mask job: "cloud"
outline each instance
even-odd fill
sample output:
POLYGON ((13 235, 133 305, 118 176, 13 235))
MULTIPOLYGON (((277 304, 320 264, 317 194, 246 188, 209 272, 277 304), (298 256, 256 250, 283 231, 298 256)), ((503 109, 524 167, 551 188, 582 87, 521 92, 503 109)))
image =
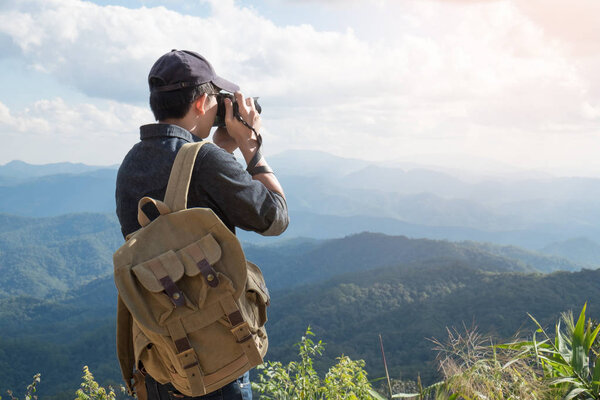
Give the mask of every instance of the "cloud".
POLYGON ((20 159, 38 163, 62 161, 66 160, 94 164, 112 164, 119 163, 128 150, 138 139, 138 127, 144 122, 149 123, 153 121, 151 113, 144 108, 112 101, 103 102, 100 106, 92 104, 81 103, 71 104, 60 98, 40 100, 21 110, 14 111, 0 102, 0 130, 6 140, 0 155, 0 164, 15 159, 20 159))
MULTIPOLYGON (((551 134, 569 139, 576 132, 590 132, 600 121, 599 41, 593 39, 599 13, 593 0, 580 0, 565 5, 557 0, 475 1, 460 5, 455 2, 381 1, 371 8, 368 1, 353 1, 351 11, 361 23, 351 23, 346 29, 326 31, 307 24, 281 26, 261 15, 258 9, 243 7, 231 0, 211 0, 209 16, 190 16, 162 7, 130 9, 116 6, 103 6, 80 0, 4 0, 0 8, 0 43, 13 43, 7 57, 20 57, 40 73, 52 75, 67 86, 95 99, 104 99, 101 105, 79 104, 64 100, 42 100, 19 112, 0 107, 1 128, 25 134, 40 126, 39 135, 59 134, 67 138, 78 137, 78 126, 84 126, 96 138, 103 134, 133 132, 150 115, 142 105, 147 99, 146 75, 155 59, 172 48, 196 49, 211 61, 220 75, 240 84, 247 94, 261 96, 270 151, 292 148, 318 148, 344 155, 372 158, 396 158, 410 154, 440 151, 471 152, 509 158, 512 150, 498 144, 499 136, 508 143, 526 143, 530 154, 551 134), (561 24, 561 14, 570 25, 561 24)), ((339 6, 325 2, 329 14, 339 6)), ((10 100, 4 95, 0 98, 6 105, 10 100)), ((588 134, 590 145, 597 140, 588 134)))

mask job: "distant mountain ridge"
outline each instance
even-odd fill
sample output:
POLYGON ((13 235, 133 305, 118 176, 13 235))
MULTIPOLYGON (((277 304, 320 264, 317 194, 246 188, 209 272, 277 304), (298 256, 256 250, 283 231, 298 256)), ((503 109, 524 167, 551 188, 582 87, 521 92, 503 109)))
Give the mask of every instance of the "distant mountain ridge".
MULTIPOLYGON (((486 241, 502 244, 510 244, 537 250, 551 243, 564 241, 575 237, 600 238, 600 210, 595 199, 600 195, 600 178, 554 178, 546 176, 536 179, 519 179, 511 180, 492 178, 475 183, 454 176, 448 172, 414 166, 400 167, 332 156, 328 153, 297 150, 270 157, 270 161, 285 189, 292 223, 282 238, 301 237, 333 238, 363 231, 383 232, 389 234, 440 239, 486 241)), ((36 170, 16 177, 0 175, 0 213, 39 217, 81 212, 115 212, 114 189, 117 167, 91 167, 66 163, 44 166, 30 166, 14 162, 1 167, 7 173, 13 170, 36 170)), ((240 236, 247 241, 262 242, 259 236, 241 232, 240 236)))
POLYGON ((248 258, 261 266, 271 288, 282 289, 322 281, 336 275, 362 271, 369 269, 412 263, 432 263, 436 261, 466 263, 482 271, 507 272, 551 272, 559 270, 579 270, 581 266, 563 258, 541 254, 511 246, 500 246, 487 243, 463 242, 453 242, 423 239, 410 239, 404 236, 390 236, 378 233, 365 232, 338 239, 333 239, 310 243, 289 241, 286 245, 272 246, 257 246, 246 243, 245 251, 248 258))
POLYGON ((81 212, 114 212, 116 206, 114 198, 116 175, 117 171, 113 169, 97 169, 75 174, 54 174, 32 178, 23 182, 15 183, 10 185, 0 186, 0 212, 12 214, 36 217, 46 217, 81 212))
POLYGON ((31 164, 18 160, 17 159, 0 166, 0 183, 2 183, 2 178, 15 183, 34 178, 51 175, 64 174, 78 174, 103 169, 117 169, 119 165, 105 166, 94 166, 81 163, 62 162, 58 163, 42 164, 41 165, 31 164))
POLYGON ((600 243, 596 242, 584 237, 579 237, 560 242, 551 243, 539 251, 542 253, 570 259, 580 264, 585 265, 591 268, 596 268, 600 267, 600 243))

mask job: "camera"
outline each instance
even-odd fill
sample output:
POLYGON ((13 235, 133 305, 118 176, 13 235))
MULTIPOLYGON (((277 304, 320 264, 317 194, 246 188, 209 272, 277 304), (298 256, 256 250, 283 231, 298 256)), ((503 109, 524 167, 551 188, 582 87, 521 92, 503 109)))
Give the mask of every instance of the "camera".
MULTIPOLYGON (((232 101, 234 118, 241 119, 239 112, 239 107, 235 99, 234 95, 227 93, 219 93, 216 95, 217 103, 217 111, 213 126, 218 127, 225 126, 225 117, 226 111, 224 101, 227 97, 232 101)), ((256 111, 260 114, 262 110, 261 106, 257 102, 258 97, 253 97, 256 111)))

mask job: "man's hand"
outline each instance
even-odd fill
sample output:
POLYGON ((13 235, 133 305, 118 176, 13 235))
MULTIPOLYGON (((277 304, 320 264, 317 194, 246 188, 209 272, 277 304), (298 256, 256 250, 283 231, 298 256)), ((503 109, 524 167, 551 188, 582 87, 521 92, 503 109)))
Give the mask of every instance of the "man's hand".
MULTIPOLYGON (((233 104, 229 99, 225 99, 224 103, 226 108, 225 120, 227 131, 241 149, 249 147, 256 147, 256 143, 249 143, 249 141, 257 141, 253 131, 246 126, 236 118, 233 116, 233 104)), ((257 132, 259 131, 261 124, 260 114, 256 110, 253 98, 244 98, 242 93, 238 91, 234 94, 237 105, 238 105, 239 113, 243 120, 257 132)))
POLYGON ((227 151, 227 152, 232 153, 239 147, 235 140, 228 133, 227 129, 224 127, 218 127, 215 131, 212 139, 213 143, 227 151))
MULTIPOLYGON (((242 92, 236 92, 234 95, 239 108, 239 113, 243 120, 254 129, 254 131, 246 126, 233 116, 233 107, 232 103, 228 98, 224 101, 226 109, 225 119, 228 135, 233 138, 245 159, 246 163, 250 163, 257 151, 259 146, 257 137, 261 124, 260 115, 256 110, 253 98, 244 99, 242 92)), ((260 173, 253 175, 252 178, 259 181, 268 189, 278 193, 285 199, 285 194, 279 182, 273 173, 260 173)), ((263 166, 267 165, 266 160, 262 156, 255 166, 263 166)))

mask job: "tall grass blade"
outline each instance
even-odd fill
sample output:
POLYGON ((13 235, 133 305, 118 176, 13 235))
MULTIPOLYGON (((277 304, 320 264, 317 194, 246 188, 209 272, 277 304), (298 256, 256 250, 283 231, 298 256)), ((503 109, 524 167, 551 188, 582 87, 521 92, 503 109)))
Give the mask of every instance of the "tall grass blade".
POLYGON ((589 374, 589 369, 587 352, 584 347, 585 337, 585 312, 587 303, 585 303, 580 314, 571 338, 572 352, 572 356, 571 363, 574 370, 579 376, 581 378, 586 378, 589 374))
POLYGON ((389 394, 390 398, 393 398, 393 396, 389 374, 385 355, 383 343, 381 334, 379 334, 380 345, 381 349, 382 357, 383 362, 388 386, 389 394))
POLYGON ((594 392, 599 394, 600 397, 600 358, 596 358, 595 362, 595 366, 593 372, 592 380, 592 384, 594 392))
POLYGON ((368 391, 369 393, 374 399, 379 400, 386 400, 386 398, 381 395, 373 389, 371 388, 369 388, 368 391))
POLYGON ((573 347, 575 345, 574 341, 577 340, 579 344, 583 344, 584 340, 585 319, 585 315, 586 307, 587 303, 585 303, 580 314, 572 336, 573 344, 572 342, 573 347))
POLYGON ((565 377, 553 381, 552 380, 551 385, 561 385, 559 384, 566 383, 577 384, 579 381, 572 377, 565 377))
POLYGON ((568 349, 564 337, 561 333, 561 325, 560 320, 557 324, 556 329, 556 335, 555 339, 556 347, 557 348, 559 353, 563 355, 563 357, 568 354, 568 349))
POLYGON ((569 392, 565 397, 564 400, 570 400, 576 397, 580 394, 586 392, 587 390, 583 388, 575 388, 569 392))
POLYGON ((590 353, 589 352, 591 348, 595 341, 599 331, 600 331, 600 323, 592 332, 587 334, 586 337, 585 346, 586 352, 590 353))

